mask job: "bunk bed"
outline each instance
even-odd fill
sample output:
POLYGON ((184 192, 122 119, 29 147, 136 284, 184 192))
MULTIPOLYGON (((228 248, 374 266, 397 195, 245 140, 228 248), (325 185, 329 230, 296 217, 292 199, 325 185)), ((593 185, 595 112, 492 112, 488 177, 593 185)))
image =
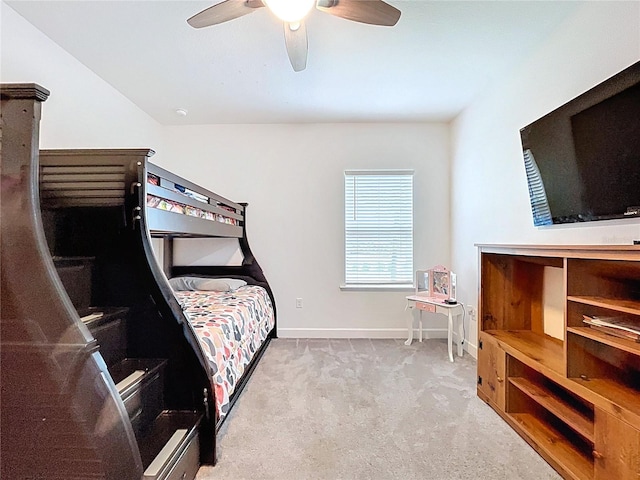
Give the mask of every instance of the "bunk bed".
POLYGON ((276 335, 274 294, 249 248, 245 225, 246 204, 236 204, 152 164, 149 149, 37 151, 41 105, 50 92, 35 84, 2 85, 2 315, 0 327, 2 425, 1 478, 193 479, 200 464, 215 464, 216 434, 268 345, 276 335), (243 258, 239 265, 174 265, 174 243, 207 238, 235 239, 243 258), (172 288, 172 284, 195 282, 234 284, 225 291, 172 288), (231 321, 220 302, 227 300, 241 309, 241 322, 231 321), (262 321, 255 318, 256 309, 263 311, 262 321), (227 334, 211 340, 216 330, 227 334))
POLYGON ((165 286, 161 275, 156 272, 158 283, 162 284, 165 296, 179 322, 187 320, 194 330, 212 376, 218 428, 237 398, 269 342, 277 333, 275 321, 275 300, 271 289, 249 246, 246 233, 245 213, 247 205, 233 202, 147 161, 142 170, 142 181, 139 188, 141 199, 146 206, 140 220, 151 236, 162 240, 162 266, 165 277, 169 278, 170 292, 165 286), (210 265, 182 266, 174 264, 175 239, 204 238, 235 238, 242 257, 241 265, 210 265))

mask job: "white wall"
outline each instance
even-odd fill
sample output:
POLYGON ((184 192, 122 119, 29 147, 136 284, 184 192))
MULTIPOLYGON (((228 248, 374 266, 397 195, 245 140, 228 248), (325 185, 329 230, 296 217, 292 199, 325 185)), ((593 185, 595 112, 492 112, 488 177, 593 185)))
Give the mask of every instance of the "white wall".
MULTIPOLYGON (((452 127, 452 265, 458 276, 458 297, 473 305, 478 303, 478 258, 474 243, 579 244, 595 244, 632 243, 632 239, 640 239, 640 225, 637 220, 597 222, 587 225, 538 228, 533 227, 519 134, 521 128, 640 59, 640 2, 588 2, 518 68, 480 97, 456 119, 452 127)), ((472 351, 477 341, 477 325, 473 321, 467 328, 472 351)))
MULTIPOLYGON (((155 162, 235 201, 248 201, 248 232, 252 247, 274 289, 278 306, 281 334, 329 336, 341 335, 399 337, 406 335, 405 324, 408 314, 403 311, 406 292, 341 292, 338 287, 343 281, 343 170, 349 168, 415 168, 416 267, 424 267, 450 262, 449 161, 449 127, 443 124, 357 125, 252 125, 192 127, 162 127, 117 91, 30 24, 4 3, 0 3, 2 33, 0 81, 5 82, 36 82, 50 90, 52 96, 44 103, 40 148, 110 148, 149 147, 156 150, 155 162), (295 300, 299 296, 305 301, 302 309, 295 309, 295 300)), ((434 319, 436 326, 445 326, 441 319, 434 319)))
POLYGON ((0 81, 8 83, 37 83, 48 89, 52 93, 43 106, 40 142, 41 148, 150 148, 162 150, 162 130, 160 125, 130 101, 29 23, 5 3, 0 2, 1 47, 0 52, 0 81))
MULTIPOLYGON (((293 335, 325 335, 402 336, 405 322, 403 292, 341 292, 338 287, 342 281, 343 240, 342 225, 343 206, 342 173, 345 168, 414 168, 416 172, 416 267, 426 267, 438 263, 451 264, 458 275, 458 298, 468 304, 477 304, 477 243, 630 243, 632 238, 640 238, 640 226, 634 221, 601 222, 593 225, 535 229, 532 225, 519 138, 520 128, 631 64, 640 58, 640 5, 636 2, 588 2, 510 75, 479 98, 450 127, 442 124, 235 125, 194 127, 162 127, 123 96, 1 2, 1 82, 38 82, 53 92, 44 106, 41 134, 42 148, 152 147, 159 152, 154 161, 234 200, 249 202, 248 219, 250 242, 277 295, 281 332, 293 335), (304 309, 295 309, 296 297, 304 298, 304 309)), ((476 340, 476 324, 466 324, 472 350, 476 340)))
MULTIPOLYGON (((343 281, 344 238, 343 227, 344 198, 343 173, 345 169, 372 168, 407 168, 415 170, 415 265, 425 267, 440 263, 448 264, 450 257, 449 218, 449 126, 444 124, 307 124, 303 125, 226 125, 165 128, 167 149, 160 165, 232 200, 248 202, 247 223, 250 244, 274 291, 278 309, 279 332, 281 336, 325 336, 402 337, 406 335, 405 292, 378 292, 342 291, 338 288, 343 281), (295 308, 296 298, 303 298, 303 309, 295 308)), ((443 327, 442 319, 434 318, 432 325, 443 327)))

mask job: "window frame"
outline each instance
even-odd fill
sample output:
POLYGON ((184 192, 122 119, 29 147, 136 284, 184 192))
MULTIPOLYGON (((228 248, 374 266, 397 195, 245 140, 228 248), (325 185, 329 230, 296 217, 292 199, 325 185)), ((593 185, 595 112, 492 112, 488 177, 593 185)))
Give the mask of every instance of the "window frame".
MULTIPOLYGON (((415 226, 414 218, 415 212, 415 171, 411 169, 364 169, 358 170, 350 169, 344 171, 343 180, 344 197, 343 212, 344 243, 343 282, 340 286, 341 290, 392 290, 411 291, 414 287, 415 242, 414 238, 415 226), (404 206, 404 210, 410 210, 409 230, 410 244, 410 268, 405 273, 407 278, 401 278, 396 281, 389 277, 370 282, 358 281, 348 276, 349 259, 348 216, 350 206, 348 196, 348 181, 350 177, 358 177, 360 176, 402 176, 409 177, 410 193, 410 203, 404 206)), ((403 235, 397 235, 401 240, 403 235)), ((352 208, 355 208, 356 199, 352 208)), ((402 213, 401 207, 398 213, 402 213)), ((408 228, 405 226, 398 229, 408 228)), ((408 238, 404 237, 405 243, 408 238)))

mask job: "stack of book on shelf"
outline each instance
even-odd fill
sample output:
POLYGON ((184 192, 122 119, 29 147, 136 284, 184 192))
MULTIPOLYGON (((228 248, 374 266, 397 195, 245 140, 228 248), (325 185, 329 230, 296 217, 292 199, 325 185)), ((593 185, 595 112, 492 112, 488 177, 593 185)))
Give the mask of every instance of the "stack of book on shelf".
POLYGON ((583 322, 592 328, 611 335, 635 341, 640 343, 640 323, 623 316, 615 317, 594 316, 590 315, 583 315, 583 322))

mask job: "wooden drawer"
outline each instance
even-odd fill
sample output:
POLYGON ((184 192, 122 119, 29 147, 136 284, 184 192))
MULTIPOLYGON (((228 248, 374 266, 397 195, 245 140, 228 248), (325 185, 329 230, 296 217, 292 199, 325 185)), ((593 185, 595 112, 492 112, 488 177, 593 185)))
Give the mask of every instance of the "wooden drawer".
POLYGON ((106 308, 91 307, 90 308, 79 311, 82 320, 98 343, 100 348, 100 352, 108 368, 124 360, 126 356, 127 338, 126 316, 129 309, 124 308, 104 307, 106 308))
POLYGON ((416 302, 416 308, 423 311, 431 313, 435 313, 436 309, 436 306, 432 304, 419 302, 416 302))
POLYGON ((196 434, 179 458, 177 462, 163 480, 190 480, 194 479, 199 468, 199 436, 196 434))
POLYGON ((90 330, 92 334, 98 343, 100 348, 100 352, 108 368, 109 367, 123 360, 126 356, 126 324, 123 318, 118 318, 90 330))
POLYGON ((145 429, 163 409, 163 381, 161 372, 157 372, 147 376, 144 381, 139 383, 133 391, 127 396, 122 398, 128 414, 135 434, 139 436, 140 431, 145 429))
POLYGON ((110 372, 120 394, 135 434, 137 438, 163 410, 163 399, 164 371, 167 361, 162 359, 136 359, 128 358, 111 368, 110 372))
POLYGON ((195 428, 191 430, 183 429, 175 430, 174 434, 170 437, 165 445, 150 465, 145 469, 143 480, 193 480, 195 477, 199 468, 199 455, 200 455, 198 430, 195 428))

